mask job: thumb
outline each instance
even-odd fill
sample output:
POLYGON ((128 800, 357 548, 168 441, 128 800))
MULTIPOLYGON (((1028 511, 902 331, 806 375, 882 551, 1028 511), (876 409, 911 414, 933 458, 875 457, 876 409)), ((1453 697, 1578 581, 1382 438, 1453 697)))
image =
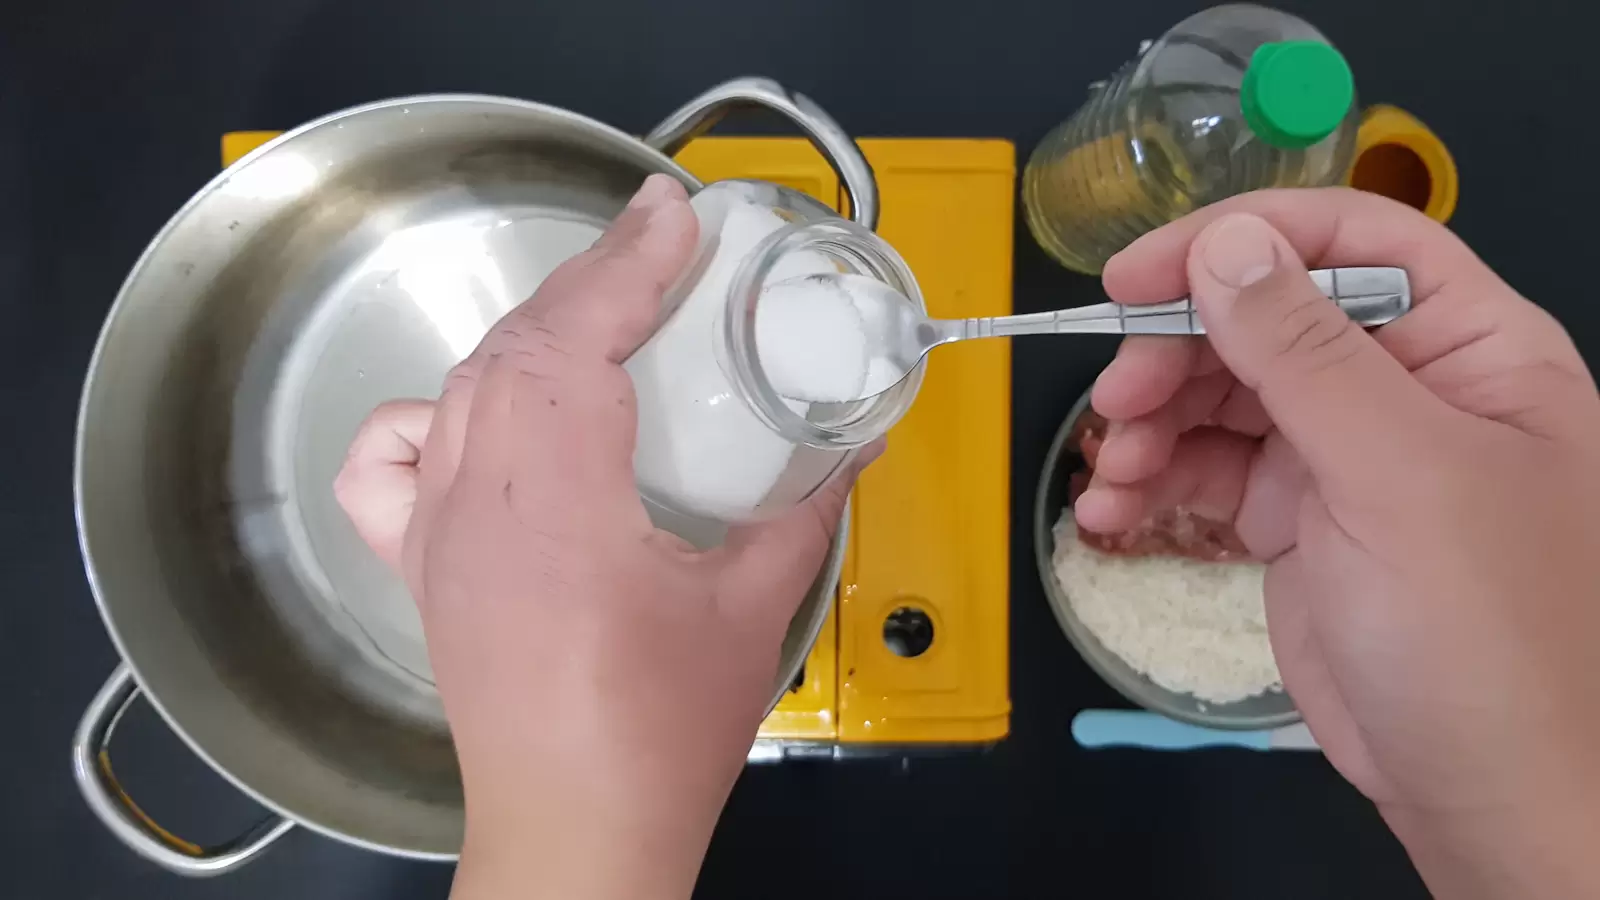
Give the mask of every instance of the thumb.
MULTIPOLYGON (((699 224, 684 187, 673 177, 660 173, 649 176, 630 202, 593 247, 556 268, 522 309, 538 323, 577 349, 598 352, 614 362, 622 362, 651 334, 658 322, 663 296, 688 265, 695 249, 699 224)), ((536 330, 512 329, 524 344, 541 344, 541 337, 536 330)))
POLYGON ((1207 227, 1191 244, 1187 264, 1191 295, 1210 342, 1223 362, 1245 386, 1256 392, 1271 420, 1319 478, 1347 475, 1368 481, 1376 468, 1390 469, 1396 443, 1408 434, 1417 435, 1442 411, 1440 404, 1404 367, 1316 287, 1295 250, 1267 221, 1252 214, 1226 215, 1207 227))

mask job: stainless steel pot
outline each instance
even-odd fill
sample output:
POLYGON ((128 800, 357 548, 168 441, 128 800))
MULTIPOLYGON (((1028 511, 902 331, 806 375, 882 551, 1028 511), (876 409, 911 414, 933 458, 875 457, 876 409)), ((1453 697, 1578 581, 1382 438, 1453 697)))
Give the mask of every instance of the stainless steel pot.
MULTIPOLYGON (((433 95, 381 102, 337 113, 287 133, 228 169, 187 203, 152 241, 116 298, 94 353, 81 402, 75 462, 76 513, 82 554, 99 609, 124 660, 86 711, 73 747, 76 780, 92 810, 130 849, 182 875, 215 875, 247 862, 296 823, 363 847, 416 858, 451 859, 462 841, 462 798, 455 758, 421 641, 420 624, 403 584, 366 549, 333 501, 330 483, 357 424, 379 401, 401 396, 436 396, 445 371, 561 261, 589 244, 648 173, 669 172, 694 190, 701 185, 670 156, 735 106, 767 107, 797 124, 838 171, 857 223, 875 225, 879 203, 871 170, 850 138, 816 105, 768 80, 748 78, 721 84, 689 102, 642 140, 571 112, 525 101, 485 96, 433 95), (200 758, 275 813, 249 833, 220 847, 200 848, 166 833, 136 808, 112 776, 107 746, 118 716, 141 692, 200 758)), ((797 674, 831 604, 842 558, 842 534, 786 634, 774 704, 797 674)))

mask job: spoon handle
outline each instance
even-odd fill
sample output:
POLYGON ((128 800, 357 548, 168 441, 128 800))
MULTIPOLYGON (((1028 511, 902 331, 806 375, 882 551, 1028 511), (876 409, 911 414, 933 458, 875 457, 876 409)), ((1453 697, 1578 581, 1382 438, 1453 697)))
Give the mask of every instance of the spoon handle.
MULTIPOLYGON (((959 339, 1030 334, 1059 334, 1068 333, 1204 335, 1205 328, 1188 297, 1149 305, 1125 305, 1113 302, 1039 313, 962 320, 959 339)), ((1404 269, 1395 267, 1345 267, 1311 271, 1312 280, 1324 294, 1337 303, 1354 321, 1366 327, 1374 327, 1391 321, 1410 310, 1412 301, 1408 275, 1404 269)))

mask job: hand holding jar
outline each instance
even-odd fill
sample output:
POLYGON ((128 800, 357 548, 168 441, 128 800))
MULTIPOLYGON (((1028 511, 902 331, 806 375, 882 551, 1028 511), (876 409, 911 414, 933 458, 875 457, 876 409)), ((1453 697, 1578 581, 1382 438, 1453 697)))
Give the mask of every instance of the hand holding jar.
POLYGON ((716 818, 766 710, 785 627, 822 563, 856 471, 874 452, 855 455, 787 513, 732 528, 719 548, 703 552, 652 525, 635 485, 636 394, 623 362, 653 332, 664 292, 690 263, 698 225, 682 187, 668 176, 652 176, 595 247, 565 264, 531 298, 499 322, 469 358, 453 370, 437 405, 401 401, 378 409, 364 426, 335 487, 341 503, 372 548, 402 571, 423 616, 430 655, 462 767, 468 828, 455 896, 687 897, 716 818))

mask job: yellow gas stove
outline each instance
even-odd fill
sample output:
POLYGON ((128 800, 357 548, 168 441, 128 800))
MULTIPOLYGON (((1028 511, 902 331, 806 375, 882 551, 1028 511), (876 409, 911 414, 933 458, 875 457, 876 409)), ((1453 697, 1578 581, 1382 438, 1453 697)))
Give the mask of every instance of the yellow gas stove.
MULTIPOLYGON (((944 347, 930 364, 917 403, 889 435, 889 452, 864 474, 853 496, 851 529, 837 603, 794 686, 763 724, 749 759, 765 763, 793 757, 840 757, 905 748, 983 746, 1003 738, 1009 730, 1008 655, 1008 522, 1010 426, 1010 353, 1006 341, 979 341, 944 347)), ((957 139, 866 139, 858 142, 876 171, 883 210, 878 232, 902 254, 918 278, 931 315, 948 318, 1010 314, 1015 151, 1009 141, 957 139)), ((704 181, 752 177, 789 185, 838 208, 842 198, 837 176, 803 138, 709 138, 695 140, 678 160, 704 181)), ((222 164, 229 165, 278 132, 237 132, 222 136, 222 164)))

